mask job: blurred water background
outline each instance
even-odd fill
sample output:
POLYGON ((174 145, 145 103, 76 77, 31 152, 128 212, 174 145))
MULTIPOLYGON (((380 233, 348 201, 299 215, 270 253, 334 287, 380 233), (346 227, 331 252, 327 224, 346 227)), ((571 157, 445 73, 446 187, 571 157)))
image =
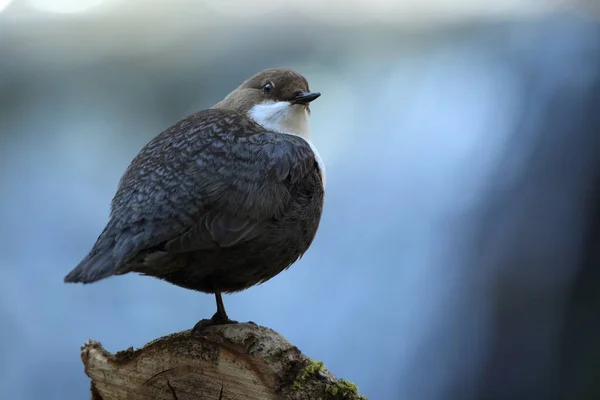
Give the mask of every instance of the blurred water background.
POLYGON ((596 1, 508 0, 411 1, 349 0, 343 2, 252 0, 0 0, 0 399, 89 399, 89 381, 83 371, 78 349, 89 337, 101 341, 110 352, 142 344, 159 336, 185 329, 214 312, 214 298, 133 274, 85 286, 63 284, 63 276, 86 254, 107 220, 109 203, 121 174, 138 150, 157 133, 194 111, 212 106, 243 80, 264 68, 285 65, 307 76, 312 89, 324 94, 312 106, 312 136, 327 166, 328 184, 323 222, 311 250, 295 266, 261 286, 224 298, 231 317, 272 327, 339 376, 354 381, 371 400, 600 399, 600 83, 600 7, 596 1))

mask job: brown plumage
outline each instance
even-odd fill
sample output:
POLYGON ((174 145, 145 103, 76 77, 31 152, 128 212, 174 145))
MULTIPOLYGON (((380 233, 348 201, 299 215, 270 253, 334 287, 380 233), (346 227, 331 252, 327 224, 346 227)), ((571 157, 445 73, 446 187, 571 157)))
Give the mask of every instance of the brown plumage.
POLYGON ((291 265, 309 248, 315 236, 321 216, 324 196, 324 171, 318 155, 310 142, 308 127, 308 103, 320 95, 309 91, 307 80, 295 71, 270 68, 247 80, 215 106, 187 117, 152 139, 133 160, 124 174, 111 204, 110 219, 89 254, 65 278, 66 282, 90 283, 110 276, 134 272, 155 277, 185 288, 216 294, 217 312, 212 319, 201 321, 197 329, 210 324, 230 322, 222 304, 221 293, 239 291, 266 281, 291 265))

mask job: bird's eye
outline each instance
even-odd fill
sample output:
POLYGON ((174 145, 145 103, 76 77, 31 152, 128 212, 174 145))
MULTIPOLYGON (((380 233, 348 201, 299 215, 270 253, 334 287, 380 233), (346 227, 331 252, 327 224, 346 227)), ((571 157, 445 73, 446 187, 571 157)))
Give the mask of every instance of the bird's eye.
POLYGON ((274 87, 274 84, 271 82, 267 82, 269 83, 264 84, 262 88, 263 93, 267 94, 271 92, 274 87))

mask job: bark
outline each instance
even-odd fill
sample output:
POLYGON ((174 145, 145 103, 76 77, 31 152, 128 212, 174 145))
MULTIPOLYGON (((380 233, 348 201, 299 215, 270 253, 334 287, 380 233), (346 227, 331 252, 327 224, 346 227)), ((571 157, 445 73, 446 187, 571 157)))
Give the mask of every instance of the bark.
POLYGON ((322 363, 312 360, 301 353, 299 349, 273 330, 250 323, 208 327, 195 337, 188 330, 157 339, 136 350, 132 348, 112 354, 106 351, 100 343, 90 340, 83 346, 81 355, 86 373, 91 379, 92 400, 151 399, 177 400, 200 399, 228 400, 307 399, 315 400, 362 399, 353 383, 336 377, 324 368, 322 363))

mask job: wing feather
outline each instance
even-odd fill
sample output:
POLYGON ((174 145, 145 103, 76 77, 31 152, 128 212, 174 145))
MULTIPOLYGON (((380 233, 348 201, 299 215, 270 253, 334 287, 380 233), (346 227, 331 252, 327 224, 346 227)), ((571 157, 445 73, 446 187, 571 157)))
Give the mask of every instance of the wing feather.
POLYGON ((316 162, 309 144, 300 137, 268 132, 244 116, 233 112, 212 109, 203 111, 183 120, 148 143, 133 161, 123 176, 111 206, 111 224, 116 242, 127 244, 115 248, 115 257, 121 265, 146 250, 161 246, 170 254, 232 246, 251 237, 260 221, 280 217, 290 207, 295 191, 293 185, 313 168, 316 162))

